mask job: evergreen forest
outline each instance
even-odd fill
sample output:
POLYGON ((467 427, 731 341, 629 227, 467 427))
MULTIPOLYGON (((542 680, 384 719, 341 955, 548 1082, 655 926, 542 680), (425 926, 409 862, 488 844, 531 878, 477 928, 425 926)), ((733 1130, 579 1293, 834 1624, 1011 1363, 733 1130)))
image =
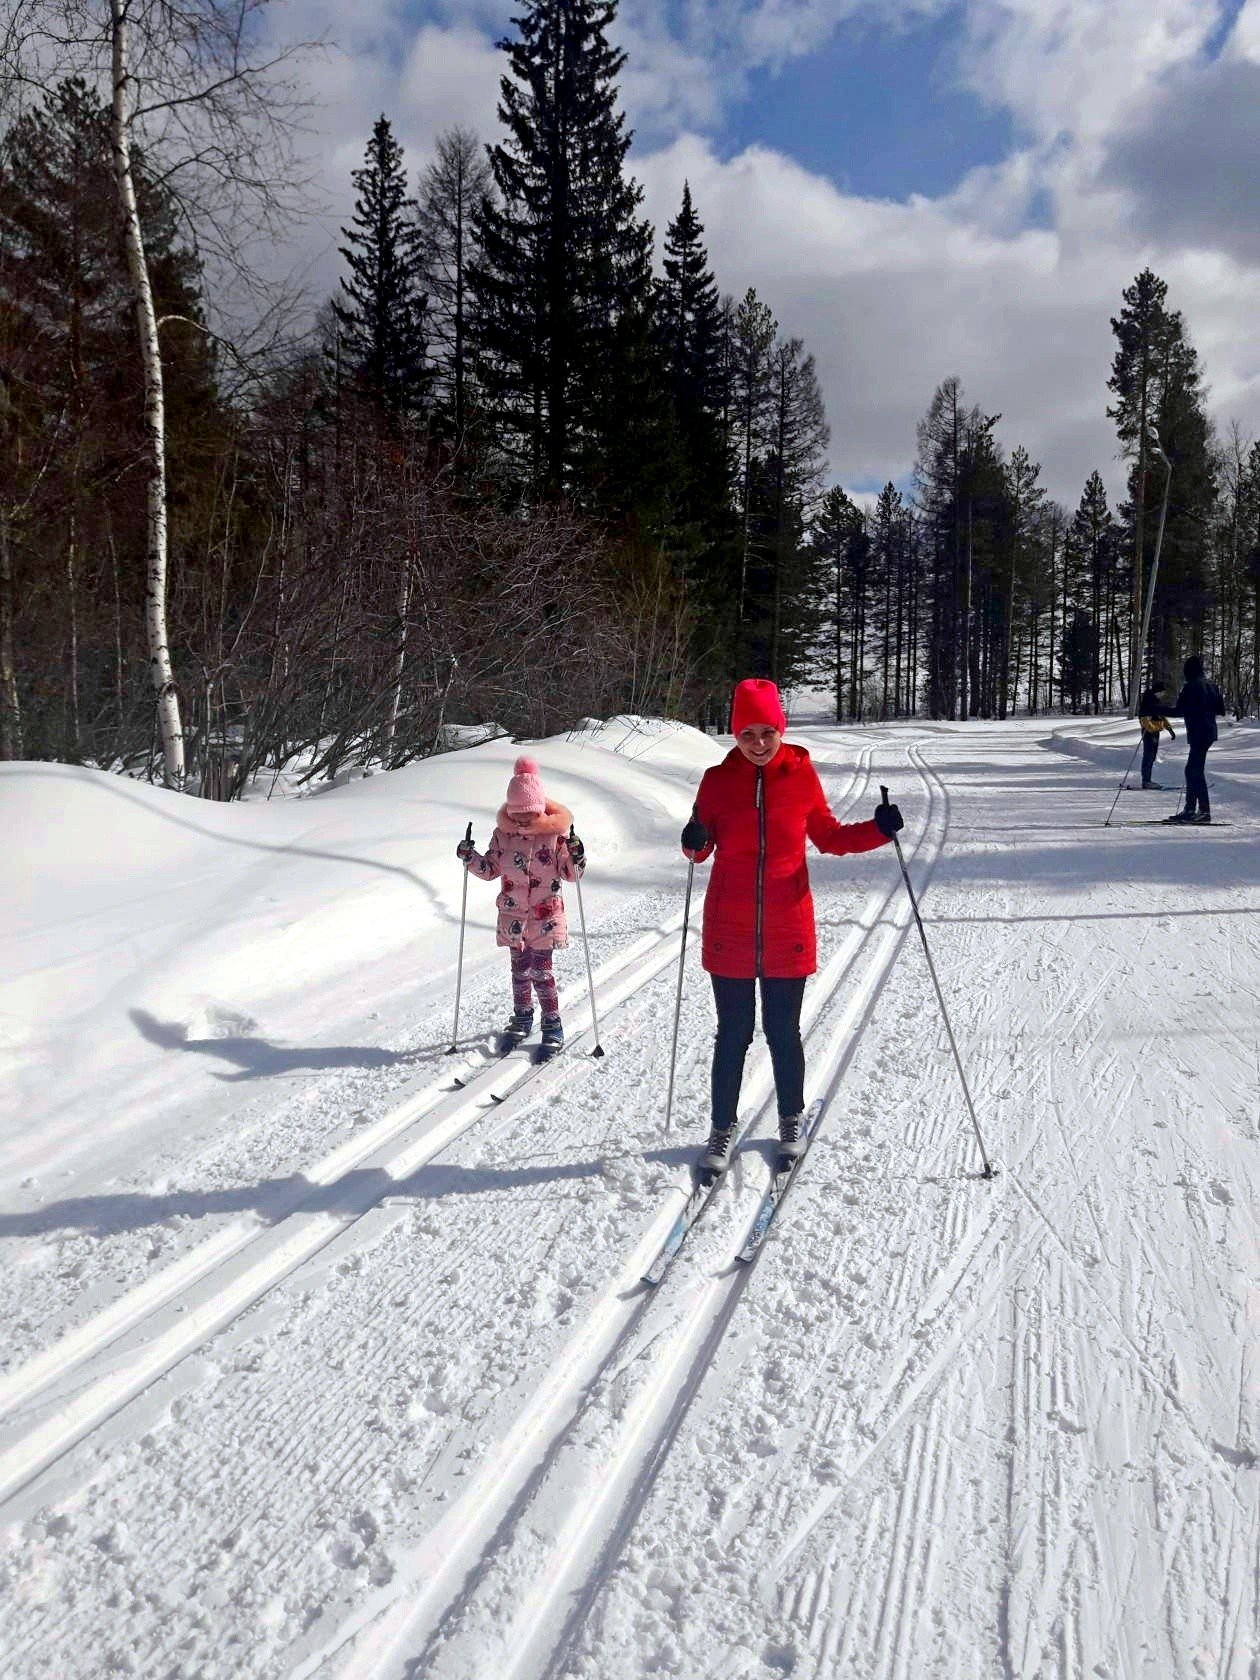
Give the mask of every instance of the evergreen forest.
MULTIPOLYGON (((403 764, 492 725, 521 736, 556 733, 588 715, 658 714, 723 728, 731 681, 752 674, 831 695, 838 721, 1124 711, 1151 674, 1176 681, 1182 657, 1198 651, 1239 714, 1260 702, 1260 443, 1213 431, 1192 333, 1160 276, 1144 269, 1116 301, 1113 360, 1097 377, 1128 483, 1115 507, 1095 470, 1070 508, 1048 496, 1037 461, 948 369, 927 370, 912 473, 873 496, 842 487, 813 357, 766 297, 724 285, 705 249, 704 207, 679 180, 676 213, 662 231, 647 223, 620 100, 614 0, 529 0, 504 43, 498 132, 451 128, 416 173, 383 113, 365 142, 340 251, 340 282, 302 338, 277 333, 261 353, 235 341, 212 306, 206 248, 181 170, 188 133, 121 114, 116 88, 69 74, 10 104, 0 149, 0 756, 120 767, 213 797, 232 797, 255 774, 299 762, 312 780, 354 763, 403 764)), ((204 123, 250 122, 245 106, 204 123)))

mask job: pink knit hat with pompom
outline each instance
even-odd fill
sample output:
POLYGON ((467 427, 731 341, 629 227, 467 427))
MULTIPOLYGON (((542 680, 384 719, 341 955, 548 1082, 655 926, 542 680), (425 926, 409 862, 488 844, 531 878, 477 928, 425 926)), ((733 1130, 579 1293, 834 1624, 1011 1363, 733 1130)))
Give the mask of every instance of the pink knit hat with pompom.
POLYGON ((514 774, 509 782, 505 804, 508 811, 542 815, 546 809, 546 800, 539 774, 539 764, 529 756, 521 756, 515 761, 514 774))

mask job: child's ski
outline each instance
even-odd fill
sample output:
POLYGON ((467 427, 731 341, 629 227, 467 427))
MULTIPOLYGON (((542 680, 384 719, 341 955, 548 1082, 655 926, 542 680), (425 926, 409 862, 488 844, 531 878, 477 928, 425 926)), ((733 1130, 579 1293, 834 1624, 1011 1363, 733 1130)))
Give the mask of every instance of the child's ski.
POLYGON ((748 1237, 737 1256, 738 1261, 748 1264, 755 1258, 792 1180, 805 1158, 822 1114, 824 1104, 822 1099, 817 1099, 809 1108, 802 1123, 801 1140, 805 1146, 801 1153, 782 1170, 776 1170, 748 1237))

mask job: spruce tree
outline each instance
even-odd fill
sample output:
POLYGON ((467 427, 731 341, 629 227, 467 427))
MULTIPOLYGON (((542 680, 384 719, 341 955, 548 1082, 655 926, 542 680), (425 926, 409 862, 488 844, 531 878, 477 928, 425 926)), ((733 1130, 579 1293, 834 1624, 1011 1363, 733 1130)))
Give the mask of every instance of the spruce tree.
POLYGON ((1200 646, 1207 610, 1209 561, 1207 531, 1215 491, 1211 431, 1206 415, 1201 372, 1181 314, 1167 307, 1167 284, 1147 268, 1124 293, 1124 310, 1111 322, 1117 345, 1109 386, 1117 400, 1108 411, 1132 464, 1126 515, 1131 534, 1133 560, 1130 644, 1130 708, 1135 704, 1143 659, 1149 655, 1153 666, 1173 667, 1186 649, 1200 646), (1172 464, 1171 498, 1147 648, 1139 647, 1146 584, 1166 475, 1151 447, 1155 438, 1172 464))
POLYGON ((767 536, 759 527, 755 491, 755 469, 769 446, 768 431, 772 410, 771 358, 777 332, 775 317, 750 288, 735 312, 732 325, 731 364, 731 427, 736 463, 737 499, 740 521, 740 556, 739 607, 741 621, 755 619, 756 610, 749 593, 767 536))
POLYGON ((820 559, 831 570, 833 648, 831 662, 836 722, 859 717, 864 692, 870 544, 863 513, 840 486, 832 486, 823 496, 813 520, 813 542, 820 559))
POLYGON ((693 205, 689 184, 685 182, 680 212, 667 230, 663 251, 663 278, 657 285, 658 330, 681 422, 687 431, 710 426, 720 409, 720 296, 702 239, 704 229, 693 205))
POLYGON ((667 230, 655 299, 656 337, 661 349, 676 425, 681 480, 672 539, 677 560, 703 613, 706 632, 699 674, 724 689, 741 663, 735 637, 739 575, 738 525, 734 505, 733 464, 727 436, 729 382, 726 376, 725 355, 729 310, 724 310, 703 241, 703 229, 688 187, 685 183, 680 211, 667 230))
POLYGON ((509 60, 498 111, 508 136, 488 154, 499 197, 484 200, 477 218, 478 254, 470 275, 476 297, 478 339, 501 433, 531 493, 555 495, 577 489, 584 454, 600 454, 599 426, 605 393, 618 382, 618 358, 640 342, 638 328, 623 326, 625 316, 646 316, 650 289, 651 228, 638 217, 643 190, 622 171, 631 136, 617 105, 616 82, 625 58, 606 38, 617 11, 615 0, 534 0, 517 21, 519 36, 499 43, 509 60))
POLYGON ((339 248, 350 274, 341 279, 342 297, 333 304, 340 331, 339 364, 352 370, 367 396, 393 417, 416 412, 424 405, 429 374, 426 364, 426 296, 421 288, 422 246, 414 200, 408 199, 402 149, 394 138, 389 120, 383 114, 375 123, 362 168, 351 174, 357 193, 351 226, 341 230, 348 243, 339 248))
POLYGON ((1087 611, 1094 633, 1094 655, 1089 675, 1089 687, 1093 712, 1099 713, 1110 699, 1112 624, 1116 605, 1119 564, 1118 532, 1109 507, 1105 487, 1097 470, 1088 479, 1068 533, 1065 571, 1069 601, 1087 611))
POLYGON ((1153 385, 1160 338, 1165 334, 1166 283, 1147 267, 1123 293, 1123 311, 1110 322, 1117 344, 1108 385, 1116 401, 1106 412, 1115 422, 1123 450, 1134 463, 1131 474, 1132 546, 1133 558, 1130 636, 1129 705, 1131 714, 1136 707, 1142 651, 1139 645, 1146 560, 1147 501, 1151 427, 1154 410, 1153 385))
POLYGON ((1015 706, 1024 641, 1018 630, 1021 602, 1025 613, 1033 588, 1043 507, 1047 492, 1039 482, 1040 464, 1032 460, 1024 445, 1017 445, 1004 469, 1009 557, 1002 584, 1005 597, 1005 620, 1002 661, 997 700, 998 717, 1005 719, 1015 706))

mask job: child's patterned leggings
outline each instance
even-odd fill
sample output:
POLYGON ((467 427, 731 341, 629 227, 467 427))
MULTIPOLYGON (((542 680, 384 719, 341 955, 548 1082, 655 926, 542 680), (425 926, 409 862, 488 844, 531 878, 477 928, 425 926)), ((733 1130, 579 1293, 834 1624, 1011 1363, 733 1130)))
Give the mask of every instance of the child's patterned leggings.
POLYGON ((523 1013, 532 1012, 533 1004, 531 990, 537 994, 538 1001, 543 1017, 555 1016, 559 1014, 557 985, 552 970, 552 953, 550 949, 514 949, 510 951, 514 1010, 523 1013))

